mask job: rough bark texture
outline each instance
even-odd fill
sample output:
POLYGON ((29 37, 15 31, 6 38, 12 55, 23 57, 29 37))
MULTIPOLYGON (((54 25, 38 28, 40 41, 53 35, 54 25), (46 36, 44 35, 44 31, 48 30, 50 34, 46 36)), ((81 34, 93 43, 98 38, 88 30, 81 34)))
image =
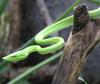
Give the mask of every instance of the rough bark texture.
POLYGON ((85 5, 80 5, 76 7, 74 13, 74 25, 67 42, 66 41, 64 52, 64 56, 62 56, 62 57, 59 64, 53 80, 52 84, 76 84, 76 82, 80 74, 80 73, 82 70, 88 56, 88 55, 91 51, 96 45, 100 40, 100 28, 93 25, 93 23, 91 21, 87 12, 87 7, 86 9, 85 5))

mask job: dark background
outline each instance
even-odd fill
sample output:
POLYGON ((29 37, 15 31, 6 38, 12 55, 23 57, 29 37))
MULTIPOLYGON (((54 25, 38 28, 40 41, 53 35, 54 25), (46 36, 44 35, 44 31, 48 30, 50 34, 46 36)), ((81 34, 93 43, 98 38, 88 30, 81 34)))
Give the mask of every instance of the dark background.
MULTIPOLYGON (((1 57, 16 50, 22 45, 28 41, 28 40, 34 36, 46 26, 49 25, 61 15, 62 15, 65 10, 71 5, 72 5, 75 0, 11 0, 9 5, 8 6, 7 10, 9 10, 11 14, 10 15, 11 19, 10 20, 10 29, 9 35, 6 42, 1 42, 0 47, 0 53, 1 57), (46 13, 48 16, 45 15, 45 7, 46 9, 46 13), (43 1, 44 3, 41 2, 43 1)), ((100 84, 100 46, 98 46, 90 55, 83 70, 82 74, 81 74, 88 83, 89 84, 100 84)), ((24 60, 17 63, 13 63, 9 65, 12 69, 12 71, 7 71, 5 76, 1 74, 1 78, 0 79, 2 80, 1 83, 0 84, 6 84, 6 82, 4 81, 8 81, 10 80, 14 77, 16 77, 18 73, 24 72, 27 68, 36 64, 43 60, 52 55, 53 54, 49 54, 45 56, 43 56, 37 53, 32 53, 28 58, 24 60), (5 80, 4 80, 3 82, 2 77, 3 76, 5 80), (11 75, 8 75, 9 74, 11 75)), ((42 69, 35 75, 30 77, 28 81, 32 83, 30 84, 50 84, 53 76, 53 74, 55 71, 58 60, 57 59, 54 63, 47 65, 42 69)), ((70 30, 69 28, 65 29, 50 36, 58 36, 56 35, 62 36, 65 40, 66 41, 68 37, 70 30)), ((99 7, 100 6, 93 3, 88 2, 88 0, 84 0, 80 3, 84 3, 83 2, 88 6, 89 10, 92 9, 99 7)), ((69 15, 70 15, 74 12, 72 11, 69 15)))

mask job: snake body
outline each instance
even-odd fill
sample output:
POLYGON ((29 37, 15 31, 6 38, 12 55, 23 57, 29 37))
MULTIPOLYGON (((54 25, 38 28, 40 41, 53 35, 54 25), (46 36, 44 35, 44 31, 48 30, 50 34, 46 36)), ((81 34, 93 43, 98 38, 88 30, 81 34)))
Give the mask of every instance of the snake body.
MULTIPOLYGON (((3 58, 4 60, 13 62, 25 59, 29 54, 36 51, 40 53, 41 54, 45 54, 54 52, 60 49, 64 46, 64 39, 60 37, 45 38, 51 34, 61 30, 72 25, 73 25, 73 16, 74 15, 70 16, 59 21, 54 23, 55 24, 53 24, 49 26, 48 26, 38 33, 35 37, 35 42, 38 44, 39 44, 39 45, 33 45, 27 47, 22 50, 16 52, 11 54, 4 57, 3 58), (42 47, 40 46, 41 45, 45 45, 47 47, 42 47)), ((95 18, 100 17, 100 8, 94 10, 90 11, 89 12, 89 16, 94 19, 95 18)))

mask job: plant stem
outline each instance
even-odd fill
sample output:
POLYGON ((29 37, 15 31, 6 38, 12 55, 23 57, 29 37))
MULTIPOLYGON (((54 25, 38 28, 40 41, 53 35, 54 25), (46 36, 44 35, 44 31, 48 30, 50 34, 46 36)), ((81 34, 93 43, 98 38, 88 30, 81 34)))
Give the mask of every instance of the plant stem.
POLYGON ((89 0, 89 1, 98 5, 100 5, 100 0, 89 0))
POLYGON ((64 15, 61 15, 57 20, 56 18, 55 22, 60 20, 63 19, 68 16, 71 11, 72 11, 75 6, 79 4, 81 0, 76 0, 67 10, 62 14, 64 15))
POLYGON ((63 53, 61 50, 60 52, 53 56, 48 58, 45 60, 36 65, 29 69, 25 72, 21 74, 17 77, 11 81, 6 84, 14 84, 28 76, 32 74, 31 73, 38 71, 38 70, 47 64, 51 62, 60 57, 63 53))

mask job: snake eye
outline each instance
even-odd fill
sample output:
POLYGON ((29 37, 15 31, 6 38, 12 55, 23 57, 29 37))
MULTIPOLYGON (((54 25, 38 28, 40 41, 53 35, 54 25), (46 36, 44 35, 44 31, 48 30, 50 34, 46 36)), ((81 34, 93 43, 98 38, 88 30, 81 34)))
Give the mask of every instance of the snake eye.
POLYGON ((2 58, 7 61, 14 62, 19 61, 25 59, 28 55, 28 53, 22 51, 18 51, 16 52, 11 54, 4 57, 2 58))

